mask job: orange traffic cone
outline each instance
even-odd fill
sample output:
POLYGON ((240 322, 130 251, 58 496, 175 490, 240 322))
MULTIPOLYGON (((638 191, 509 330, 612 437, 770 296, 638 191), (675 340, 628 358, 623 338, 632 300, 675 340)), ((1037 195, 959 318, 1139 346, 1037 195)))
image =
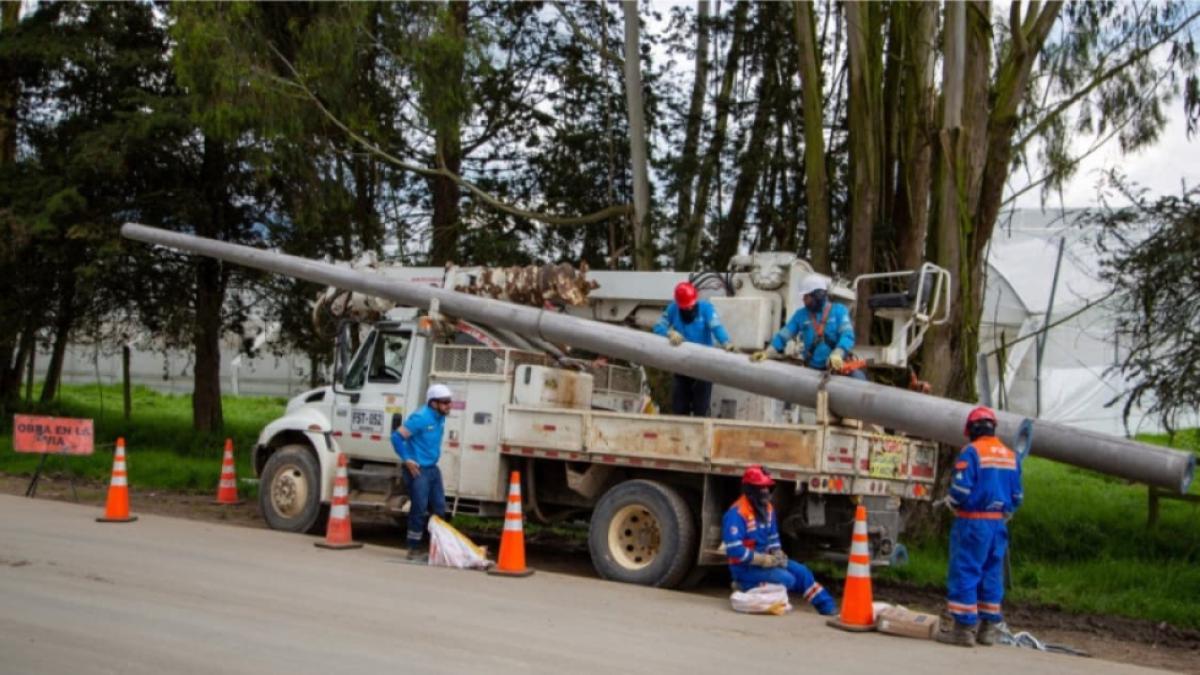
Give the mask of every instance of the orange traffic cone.
POLYGON ((525 567, 525 557, 519 471, 513 471, 510 475, 510 485, 503 529, 501 538, 497 565, 488 569, 488 574, 523 577, 533 574, 535 570, 525 567))
POLYGON ((865 506, 859 505, 856 510, 850 553, 840 615, 828 621, 829 625, 855 633, 875 630, 872 586, 870 574, 870 558, 867 528, 867 512, 865 506))
POLYGON ((137 520, 137 516, 130 516, 129 494, 125 456, 125 443, 123 438, 118 438, 116 442, 110 485, 107 495, 105 513, 103 517, 96 518, 97 522, 131 522, 137 520))
POLYGON ((349 513, 348 490, 347 459, 345 453, 338 453, 337 469, 326 532, 326 540, 314 543, 318 547, 332 549, 343 549, 360 548, 364 544, 352 541, 351 524, 349 513))
POLYGON ((226 438, 221 473, 216 499, 213 503, 223 505, 237 505, 245 503, 238 498, 232 439, 226 438))

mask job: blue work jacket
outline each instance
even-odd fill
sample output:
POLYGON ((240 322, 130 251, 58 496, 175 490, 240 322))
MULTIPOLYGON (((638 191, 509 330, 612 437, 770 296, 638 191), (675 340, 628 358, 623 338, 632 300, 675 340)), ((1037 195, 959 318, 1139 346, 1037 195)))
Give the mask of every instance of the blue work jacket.
POLYGON ((696 317, 690 322, 683 322, 677 303, 672 302, 667 306, 652 332, 665 337, 671 329, 682 334, 686 341, 712 347, 714 343, 724 345, 729 342, 730 338, 716 310, 711 303, 705 300, 698 300, 696 317))
POLYGON ((846 353, 851 352, 855 344, 855 336, 849 310, 843 305, 826 300, 820 313, 814 313, 805 308, 798 309, 783 328, 775 334, 770 345, 777 351, 783 352, 788 340, 798 336, 802 343, 805 364, 812 368, 821 369, 826 368, 829 357, 834 349, 841 349, 846 353))
POLYGON ((432 409, 429 405, 425 405, 412 414, 404 421, 403 426, 411 435, 409 439, 405 439, 398 430, 392 432, 391 439, 394 451, 404 461, 414 461, 421 467, 436 466, 440 457, 445 417, 432 409))
POLYGON ((1016 510, 1021 504, 1023 497, 1020 462, 1016 454, 995 437, 985 436, 976 439, 962 449, 957 458, 954 467, 955 472, 949 492, 950 503, 959 517, 974 519, 1000 519, 1016 510))
POLYGON ((772 505, 768 505, 768 509, 766 522, 761 522, 757 517, 754 509, 748 498, 744 494, 726 512, 722 521, 722 537, 729 565, 736 569, 749 568, 754 553, 766 553, 781 548, 781 543, 775 511, 772 505))

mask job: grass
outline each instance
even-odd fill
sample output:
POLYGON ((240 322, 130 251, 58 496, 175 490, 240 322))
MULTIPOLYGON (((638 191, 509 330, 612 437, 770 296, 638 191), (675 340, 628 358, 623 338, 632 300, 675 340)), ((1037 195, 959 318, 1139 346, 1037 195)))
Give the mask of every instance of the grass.
MULTIPOLYGON (((1021 601, 1058 605, 1069 611, 1110 614, 1165 622, 1200 630, 1200 506, 1163 499, 1157 528, 1147 529, 1147 488, 1039 458, 1031 458, 1024 463, 1025 503, 1011 523, 1013 588, 1008 597, 1021 601)), ((881 572, 881 577, 940 587, 945 581, 947 542, 945 535, 926 541, 910 542, 910 566, 881 572)), ((1198 450, 1196 429, 1175 436, 1175 446, 1193 452, 1198 450)), ((1167 444, 1165 436, 1140 438, 1151 443, 1167 444)), ((1195 484, 1190 492, 1200 494, 1195 484)))
MULTIPOLYGON (((1167 622, 1181 627, 1200 628, 1200 506, 1164 499, 1157 528, 1147 530, 1147 488, 1034 457, 1025 463, 1025 504, 1011 524, 1014 600, 1057 605, 1069 611, 1110 614, 1167 622)), ((251 476, 248 451, 262 426, 283 412, 284 399, 227 397, 223 399, 226 433, 209 435, 191 432, 191 398, 186 396, 160 394, 144 387, 134 390, 132 420, 121 419, 119 387, 67 386, 55 404, 32 412, 95 418, 97 451, 92 457, 52 458, 47 467, 50 472, 61 472, 66 461, 75 474, 106 482, 111 469, 111 444, 119 434, 127 439, 129 475, 134 488, 208 492, 216 489, 225 435, 234 438, 239 476, 251 476)), ((945 535, 922 541, 909 541, 910 565, 879 571, 876 576, 940 588, 946 579, 947 545, 945 535)), ((9 417, 0 431, 0 472, 29 475, 34 471, 39 456, 12 453, 9 417)), ((1200 453, 1200 431, 1193 429, 1177 433, 1173 446, 1200 453)), ((545 528, 553 535, 578 538, 578 530, 564 526, 545 528)), ((498 528, 501 521, 460 522, 479 531, 498 528)), ((1140 440, 1167 445, 1167 436, 1144 436, 1140 440)), ((256 486, 248 486, 246 497, 254 498, 256 486)), ((1191 493, 1200 494, 1200 486, 1194 485, 1191 493)))
MULTIPOLYGON (((145 387, 136 387, 132 393, 131 420, 123 420, 120 387, 98 387, 92 386, 64 386, 53 404, 28 406, 23 412, 69 417, 92 418, 95 422, 95 454, 84 457, 49 457, 46 466, 47 473, 62 473, 68 470, 76 476, 106 482, 111 472, 113 446, 117 437, 125 437, 130 484, 136 489, 156 489, 206 492, 215 489, 219 477, 225 437, 233 438, 237 474, 243 478, 252 476, 249 451, 263 425, 283 413, 285 399, 269 397, 223 397, 224 433, 206 434, 192 431, 191 396, 159 393, 145 387)), ((0 422, 0 472, 19 475, 33 475, 41 456, 12 452, 11 417, 0 422)), ((238 485, 245 498, 255 498, 257 485, 238 485)))

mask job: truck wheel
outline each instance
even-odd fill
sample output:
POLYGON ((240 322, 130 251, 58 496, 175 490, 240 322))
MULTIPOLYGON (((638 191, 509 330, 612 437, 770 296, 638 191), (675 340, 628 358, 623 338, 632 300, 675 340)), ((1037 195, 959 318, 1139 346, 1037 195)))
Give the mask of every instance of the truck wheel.
POLYGON ((269 526, 273 529, 301 533, 315 533, 320 531, 325 523, 324 513, 328 510, 320 503, 320 470, 317 460, 307 446, 297 444, 285 445, 269 457, 262 473, 259 492, 260 508, 269 526))
POLYGON ((589 549, 593 564, 599 575, 605 579, 658 587, 675 587, 682 582, 692 567, 696 553, 696 529, 691 510, 676 490, 662 483, 648 480, 631 480, 613 487, 600 500, 592 515, 589 530, 589 549))

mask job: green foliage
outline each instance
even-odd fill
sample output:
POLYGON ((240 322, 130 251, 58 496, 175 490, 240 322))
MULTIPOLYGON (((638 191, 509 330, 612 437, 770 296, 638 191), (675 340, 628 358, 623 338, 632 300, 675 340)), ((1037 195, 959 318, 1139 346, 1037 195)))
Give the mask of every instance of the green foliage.
MULTIPOLYGON (((90 457, 50 458, 46 470, 57 473, 65 471, 95 481, 106 481, 111 473, 112 445, 118 436, 126 439, 131 484, 138 489, 152 488, 206 492, 214 490, 218 479, 225 437, 234 439, 238 477, 253 477, 250 452, 262 426, 282 414, 286 401, 280 398, 260 397, 224 397, 226 432, 206 434, 191 431, 191 396, 162 394, 141 386, 133 389, 131 419, 127 423, 122 416, 120 387, 74 385, 64 387, 57 401, 51 404, 36 405, 25 412, 95 419, 96 452, 90 457)), ((40 459, 38 455, 18 454, 12 451, 11 418, 6 418, 0 431, 0 471, 10 474, 31 475, 40 459)))
POLYGON ((1124 398, 1126 423, 1131 409, 1136 405, 1157 416, 1167 430, 1177 428, 1181 418, 1189 421, 1200 407, 1200 316, 1195 307, 1200 285, 1200 188, 1185 188, 1180 196, 1149 197, 1144 191, 1113 174, 1109 182, 1132 206, 1116 208, 1106 207, 1085 214, 1084 221, 1101 227, 1096 243, 1102 261, 1102 278, 1123 291, 1116 297, 1122 351, 1117 369, 1131 385, 1129 391, 1121 392, 1114 401, 1124 398))

